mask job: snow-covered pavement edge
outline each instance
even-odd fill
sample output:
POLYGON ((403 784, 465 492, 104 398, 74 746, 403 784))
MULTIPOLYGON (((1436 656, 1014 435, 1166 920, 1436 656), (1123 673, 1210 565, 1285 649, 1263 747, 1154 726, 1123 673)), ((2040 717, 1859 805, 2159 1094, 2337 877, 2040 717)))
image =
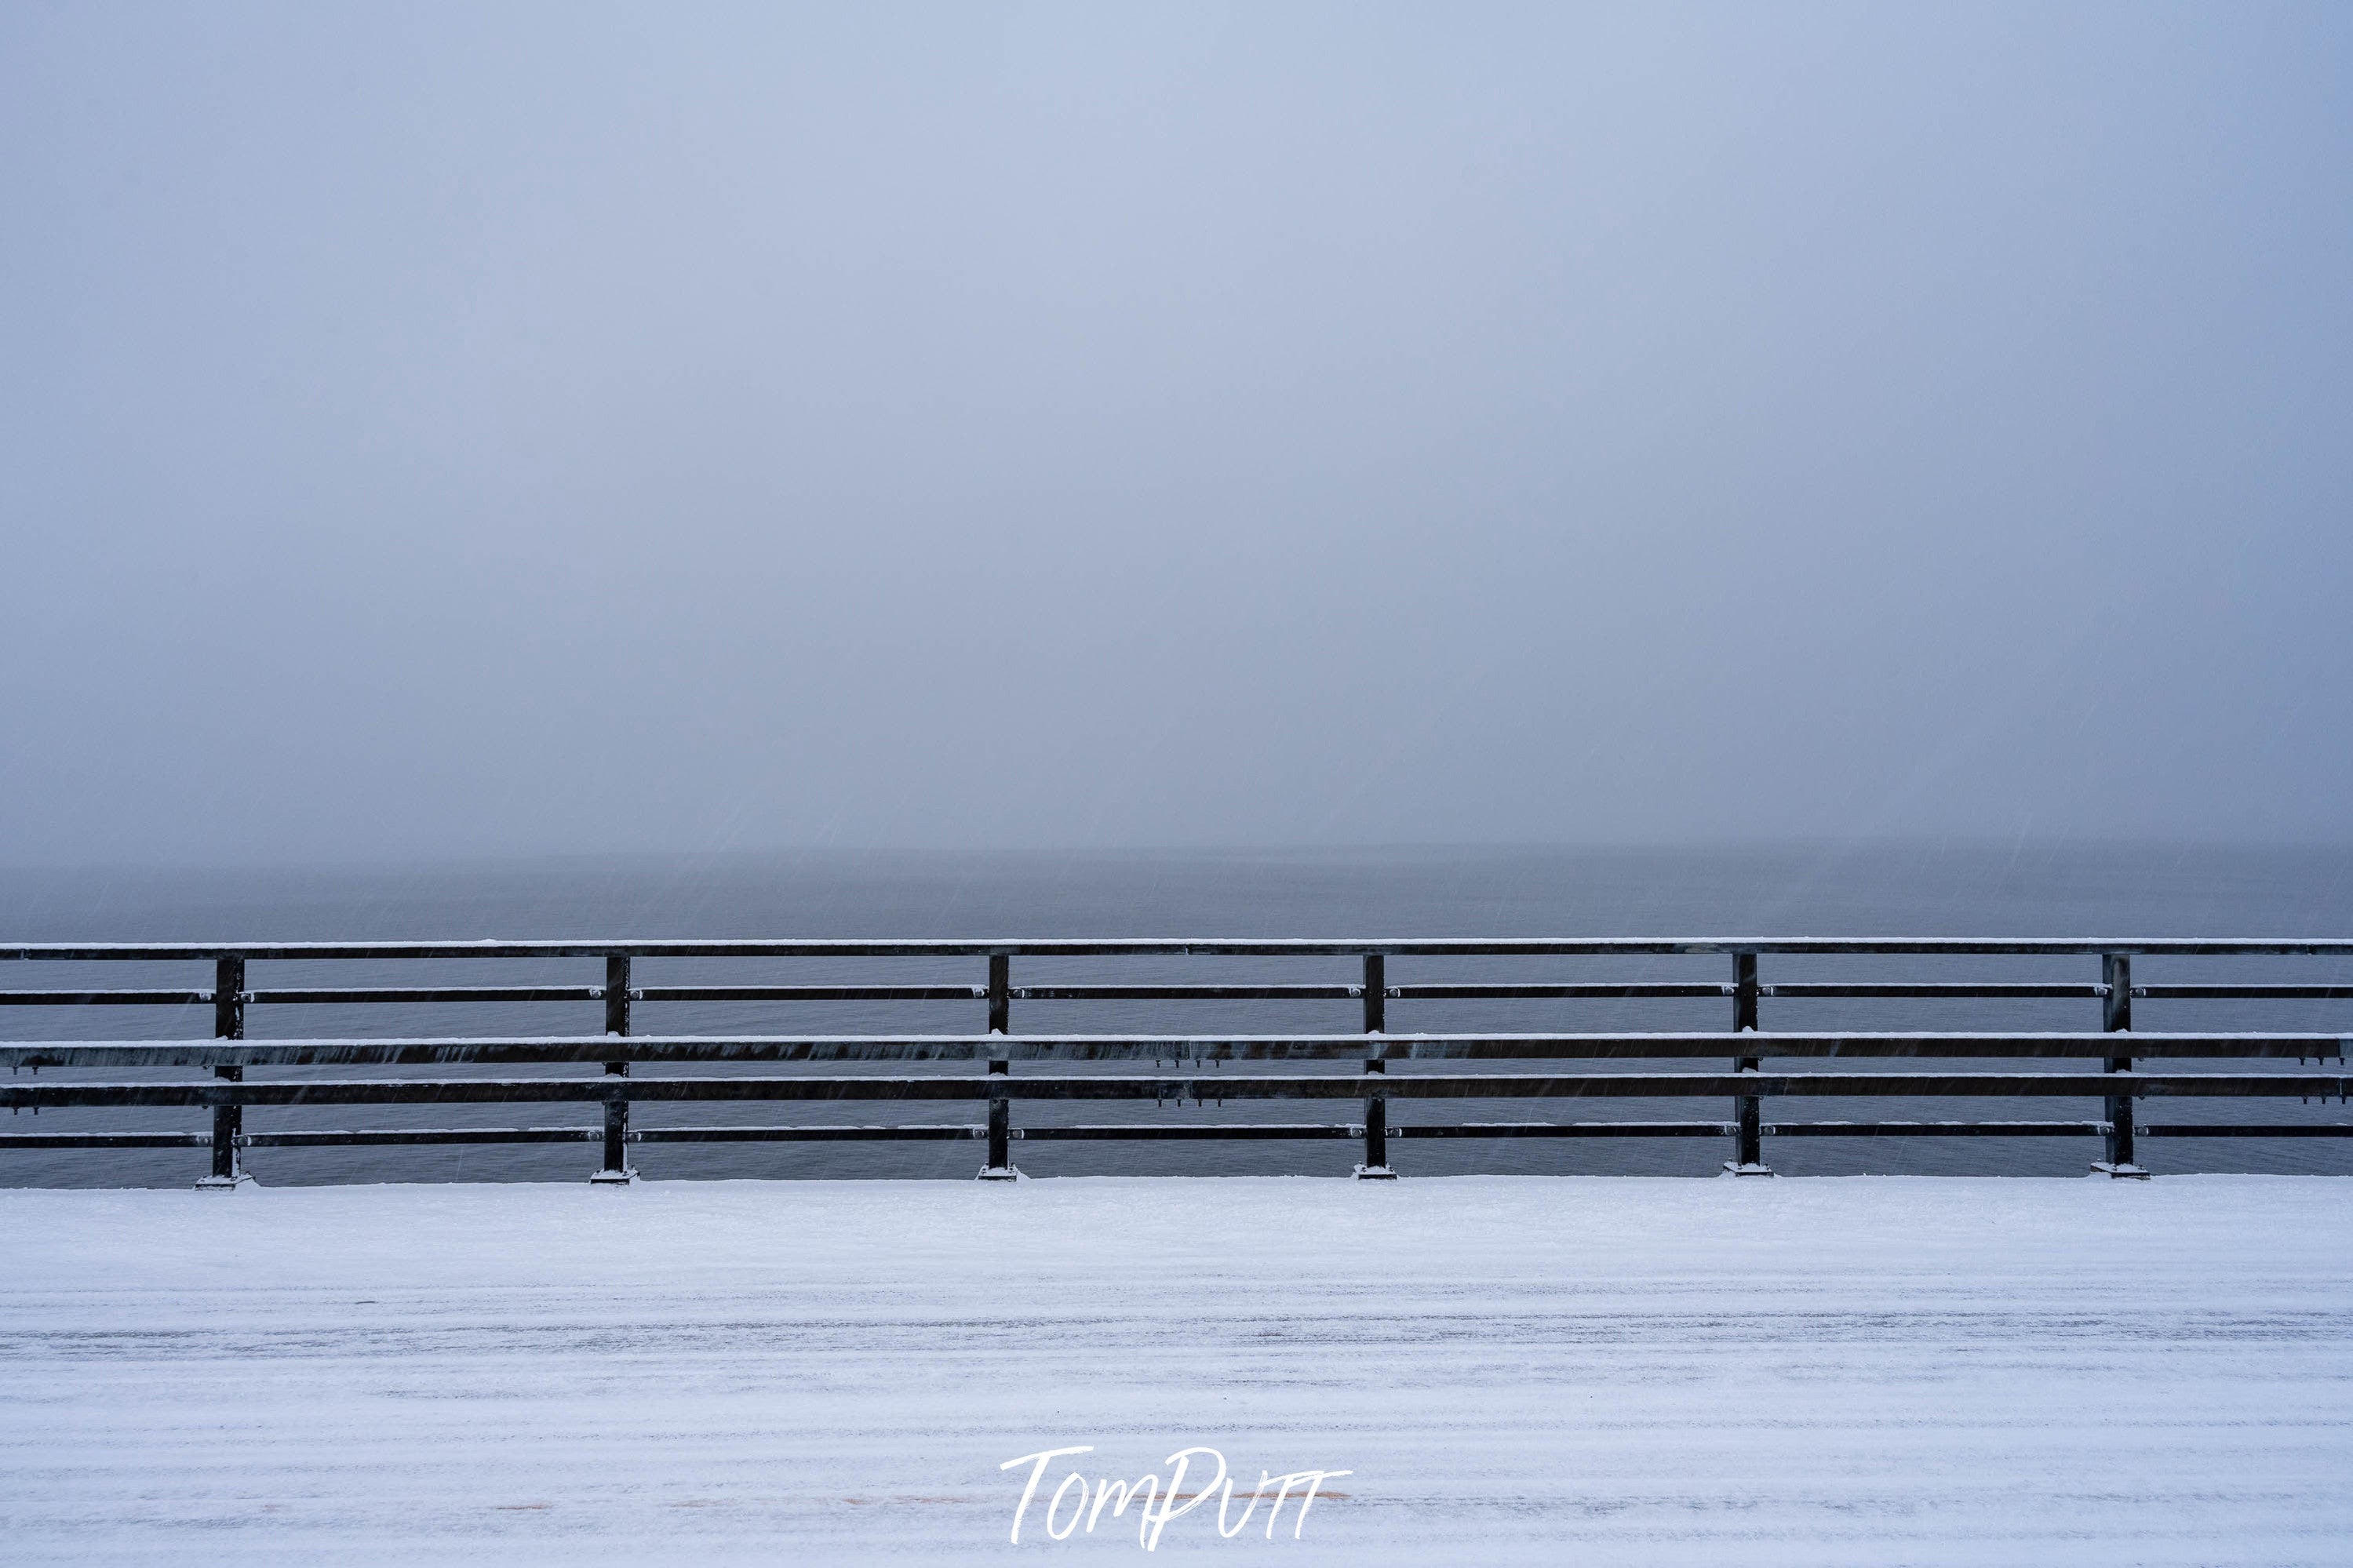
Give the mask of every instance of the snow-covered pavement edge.
POLYGON ((2353 1183, 2331 1178, 1672 1180, 1481 1177, 1368 1184, 1301 1178, 728 1184, 0 1193, 0 1536, 8 1562, 724 1563, 1245 1561, 1372 1563, 2340 1563, 2353 1560, 2353 1183), (1131 1510, 1050 1541, 1043 1509, 1070 1472, 1134 1481, 1185 1447, 1215 1447, 1250 1492, 1262 1474, 1333 1469, 1308 1520, 1219 1536, 1214 1503, 1172 1518, 1147 1558, 1131 1510), (1016 1546, 1008 1542, 1030 1452, 1088 1446, 1047 1468, 1016 1546))

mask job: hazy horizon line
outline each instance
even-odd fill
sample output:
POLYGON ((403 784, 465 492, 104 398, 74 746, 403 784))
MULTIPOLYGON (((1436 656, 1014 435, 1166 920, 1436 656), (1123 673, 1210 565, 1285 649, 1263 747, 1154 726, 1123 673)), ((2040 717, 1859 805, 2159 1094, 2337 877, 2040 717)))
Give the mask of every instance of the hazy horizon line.
POLYGON ((1947 850, 2046 855, 2062 851, 2266 854, 2353 851, 2353 838, 2062 835, 1914 834, 1848 836, 1718 836, 1679 838, 1556 840, 1474 839, 1391 842, 958 846, 872 844, 790 845, 710 849, 544 850, 501 854, 380 855, 302 858, 236 858, 0 862, 0 876, 236 875, 353 872, 480 872, 533 868, 804 860, 937 861, 1293 859, 1301 861, 1459 857, 1483 858, 1515 854, 1577 856, 1811 853, 1947 850))

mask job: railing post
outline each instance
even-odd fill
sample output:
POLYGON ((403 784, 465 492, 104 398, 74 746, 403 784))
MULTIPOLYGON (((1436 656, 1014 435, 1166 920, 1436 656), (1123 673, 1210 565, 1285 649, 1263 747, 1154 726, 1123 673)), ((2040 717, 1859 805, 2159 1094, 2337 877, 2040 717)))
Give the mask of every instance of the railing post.
MULTIPOLYGON (((2133 1120, 2137 1102, 2130 1095, 2108 1096, 2105 1102, 2108 1131, 2105 1138, 2105 1158, 2094 1163, 2093 1170, 2121 1179, 2147 1179, 2148 1173, 2136 1163, 2133 1120)), ((2131 955, 2120 952, 2103 955, 2103 981, 2106 993, 2103 999, 2103 1030, 2120 1034, 2131 1030, 2131 955)), ((2130 1056, 2110 1056, 2105 1061, 2107 1073, 2123 1073, 2132 1071, 2135 1063, 2130 1056)))
MULTIPOLYGON (((1750 1094, 1736 1099, 1736 1139, 1735 1158, 1724 1163, 1725 1173, 1740 1176, 1774 1174, 1762 1160, 1761 1099, 1750 1094)), ((1758 1029, 1759 993, 1757 954, 1752 952, 1735 952, 1734 1032, 1753 1032, 1758 1029)), ((1760 1072, 1761 1058, 1741 1057, 1735 1059, 1735 1074, 1760 1072)))
POLYGON ((989 957, 987 1008, 987 1031, 992 1034, 1009 1035, 1009 955, 998 953, 989 957))
MULTIPOLYGON (((1386 1096, 1369 1092, 1364 1102, 1364 1159, 1353 1173, 1360 1180, 1389 1180, 1397 1178, 1387 1154, 1386 1096)), ((1368 953, 1364 956, 1362 994, 1364 1032, 1370 1037, 1385 1034, 1386 980, 1384 953, 1368 953)), ((1363 1068, 1367 1076, 1386 1074, 1386 1061, 1379 1054, 1377 1042, 1368 1049, 1363 1068)))
MULTIPOLYGON (((978 1176, 985 1181, 1013 1181, 1020 1177, 1009 1156, 1010 1125, 1009 1096, 993 1087, 988 1102, 987 1161, 978 1176)), ((994 1036, 1009 1035, 1009 954, 993 952, 989 957, 988 980, 988 1032, 994 1036)), ((1003 1047, 993 1047, 986 1070, 992 1079, 1009 1076, 1009 1060, 1003 1047)))
MULTIPOLYGON (((594 1185, 625 1185, 633 1184, 638 1176, 627 1159, 629 1125, 629 1100, 617 1095, 604 1101, 602 1166, 589 1178, 594 1185)), ((628 954, 607 954, 604 994, 607 1035, 626 1037, 631 1031, 631 962, 628 954)), ((631 1069, 628 1060, 608 1060, 603 1065, 606 1076, 627 1079, 631 1069)))
MULTIPOLYGON (((233 1190, 254 1180, 242 1170, 238 1146, 242 1134, 242 1107, 219 1104, 213 1110, 210 1173, 195 1184, 202 1190, 233 1190)), ((245 961, 241 956, 216 959, 214 992, 216 1038, 240 1039, 244 1037, 245 961)), ((217 1080, 242 1081, 243 1067, 236 1065, 217 1065, 213 1070, 217 1080)))

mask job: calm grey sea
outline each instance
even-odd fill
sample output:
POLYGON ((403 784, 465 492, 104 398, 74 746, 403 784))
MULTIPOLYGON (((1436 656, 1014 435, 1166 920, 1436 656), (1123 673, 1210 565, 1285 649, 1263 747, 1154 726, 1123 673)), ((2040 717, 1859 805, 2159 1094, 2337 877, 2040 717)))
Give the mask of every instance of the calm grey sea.
MULTIPOLYGON (((1888 935, 2345 937, 2353 934, 2353 847, 1923 844, 1658 849, 1461 848, 1363 851, 980 855, 827 853, 262 871, 0 871, 0 929, 10 941, 763 937, 1888 935)), ((594 1161, 585 1146, 256 1152, 250 1164, 263 1183, 576 1179, 594 1161)), ((1780 1140, 1768 1156, 1786 1173, 2080 1172, 2098 1153, 2094 1139, 1780 1140)), ((965 1176, 978 1164, 973 1144, 644 1147, 637 1162, 647 1176, 965 1176)), ((252 1036, 585 1033, 602 1027, 595 1004, 255 1008, 252 1036)), ((1712 1141, 1440 1142, 1398 1143, 1402 1171, 1712 1173, 1726 1152, 1712 1141)), ((1345 1173, 1354 1155, 1347 1143, 1017 1144, 1017 1159, 1033 1173, 1345 1173)), ((640 1005, 641 1032, 969 1031, 983 1027, 981 1004, 640 1005)), ((1355 1029, 1354 1003, 1097 1003, 1017 1005, 1014 1029, 1355 1029)), ((1392 1003, 1390 1028, 1720 1028, 1729 1025, 1727 1002, 1392 1003)), ((1764 1027, 2093 1027, 2095 1002, 1767 1002, 1764 1027)), ((596 963, 470 960, 451 965, 263 965, 253 984, 599 983, 596 963)), ((202 1151, 0 1153, 0 1184, 179 1184, 198 1175, 202 1151)), ((1391 980, 1721 978, 1726 959, 1392 961, 1391 980)), ((2098 961, 1767 960, 1765 978, 2096 980, 2098 961)), ((2143 1161, 2156 1169, 2301 1172, 2353 1170, 2353 1141, 2148 1141, 2143 1161)), ((1354 979, 1348 962, 1174 960, 1018 964, 1015 980, 1354 979)), ((638 984, 700 980, 981 980, 978 961, 639 964, 638 984)), ((16 1038, 153 1038, 209 1033, 202 1008, 7 1008, 0 1027, 16 1038)), ((580 1108, 438 1107, 251 1111, 248 1127, 573 1124, 580 1108)), ((2142 1003, 2137 1026, 2353 1030, 2353 1004, 2142 1003)), ((2093 1102, 1855 1102, 1774 1105, 1787 1118, 2093 1118, 2093 1102)), ((2272 979, 2353 983, 2353 961, 2142 960, 2136 980, 2272 979)), ((1337 1107, 1016 1107, 1021 1119, 1345 1120, 1337 1107)), ((206 965, 6 965, 0 985, 206 984, 206 965)), ((2346 1119, 2346 1110, 2290 1101, 2173 1101, 2168 1121, 2346 1119)), ((44 1114, 38 1131, 196 1127, 193 1112, 44 1114)), ((640 1122, 779 1120, 777 1107, 641 1110, 640 1122)), ((833 1119, 963 1121, 971 1107, 868 1105, 833 1119)), ((1641 1120, 1715 1115, 1689 1103, 1618 1101, 1576 1113, 1641 1120)), ((1498 1110, 1415 1106, 1394 1119, 1495 1120, 1498 1110)), ((794 1106, 790 1120, 821 1121, 832 1108, 794 1106)), ((1521 1105, 1500 1114, 1520 1120, 1559 1110, 1521 1105)))

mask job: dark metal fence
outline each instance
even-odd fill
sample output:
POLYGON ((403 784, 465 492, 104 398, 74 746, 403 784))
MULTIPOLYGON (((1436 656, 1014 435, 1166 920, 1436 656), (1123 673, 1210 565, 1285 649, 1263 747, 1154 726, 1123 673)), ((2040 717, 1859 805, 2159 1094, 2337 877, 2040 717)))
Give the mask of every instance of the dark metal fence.
POLYGON ((2303 1001, 2353 1000, 2352 984, 2136 984, 2135 957, 2353 956, 2353 941, 1436 940, 1415 941, 629 942, 40 945, 0 948, 0 959, 41 963, 211 963, 211 987, 0 989, 0 1006, 210 1005, 213 1037, 183 1041, 0 1041, 5 1108, 174 1107, 211 1111, 210 1131, 0 1133, 2 1149, 209 1148, 208 1186, 236 1186, 245 1150, 299 1147, 601 1142, 600 1182, 628 1182, 632 1143, 955 1139, 986 1143, 983 1178, 1011 1178, 1017 1141, 1333 1139, 1361 1142, 1360 1177, 1389 1177, 1392 1138, 1725 1138, 1733 1173, 1767 1173, 1765 1142, 1772 1137, 2100 1136, 2109 1174, 2137 1177, 2137 1138, 2353 1137, 2348 1121, 2140 1122, 2144 1101, 2242 1098, 2346 1100, 2344 1034, 2135 1032, 2136 999, 2303 1001), (277 1005, 603 1002, 603 1035, 465 1037, 247 1039, 247 1009, 277 1005), (983 1034, 675 1036, 633 1034, 635 1002, 986 1002, 983 1034), (1012 1034, 1016 1001, 1359 1001, 1361 1034, 1012 1034), (1392 1000, 1720 998, 1730 1003, 1730 1029, 1719 1032, 1389 1033, 1392 1000), (1760 1028, 1761 1003, 1769 999, 2076 999, 2099 1002, 2101 1028, 2078 1032, 1781 1032, 1760 1028), (1014 960, 1177 956, 1355 958, 1362 979, 1352 984, 1013 984, 1014 960), (599 959, 602 984, 256 987, 249 966, 280 962, 458 959, 599 959), (985 960, 985 984, 638 985, 638 959, 910 958, 985 960), (1759 960, 1789 955, 2096 957, 2100 979, 2069 982, 1767 983, 1759 960), (1732 961, 1725 982, 1391 984, 1388 960, 1650 956, 1715 953, 1732 961), (480 1103, 598 1105, 601 1126, 246 1131, 246 1107, 480 1103), (970 1101, 986 1118, 967 1125, 632 1126, 635 1104, 766 1101, 970 1101), (1350 1121, 1014 1125, 1017 1100, 1348 1100, 1360 1109, 1350 1121), (1768 1121, 1769 1100, 1814 1097, 2099 1100, 2100 1120, 1768 1121), (1728 1104, 1729 1117, 1665 1121, 1550 1120, 1391 1124, 1391 1101, 1606 1099, 1688 1100, 1728 1104), (847 1063, 978 1063, 968 1075, 630 1077, 633 1064, 847 1063), (590 1078, 246 1078, 248 1068, 578 1064, 601 1069, 590 1078), (1767 1071, 1767 1058, 1803 1064, 1810 1058, 1970 1058, 2042 1064, 2022 1071, 1767 1071), (1728 1061, 1729 1071, 1443 1072, 1430 1063, 1728 1061), (208 1080, 37 1082, 39 1068, 209 1068, 208 1080), (1224 1073, 1221 1063, 1357 1061, 1359 1074, 1224 1073), (1015 1073, 1014 1065, 1147 1060, 1151 1074, 1015 1073), (2151 1070, 2197 1059, 2243 1061, 2263 1071, 2151 1070))

